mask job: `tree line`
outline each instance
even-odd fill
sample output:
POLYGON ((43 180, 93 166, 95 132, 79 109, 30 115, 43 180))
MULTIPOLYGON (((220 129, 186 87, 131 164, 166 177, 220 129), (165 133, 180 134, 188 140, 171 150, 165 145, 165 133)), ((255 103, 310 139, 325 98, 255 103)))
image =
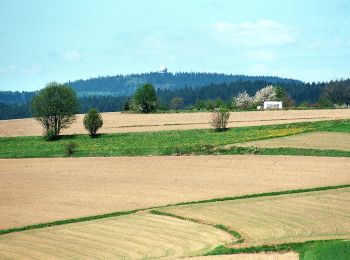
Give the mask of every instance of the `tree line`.
MULTIPOLYGON (((350 105, 350 79, 344 80, 333 81, 326 83, 314 83, 288 82, 275 84, 265 81, 240 81, 228 83, 216 84, 212 84, 202 87, 187 87, 176 89, 159 89, 155 88, 157 99, 154 106, 159 110, 200 109, 206 109, 210 110, 222 106, 231 107, 233 97, 245 92, 250 96, 254 96, 257 91, 269 85, 277 86, 281 88, 287 95, 283 101, 290 106, 307 106, 330 107, 334 104, 343 105, 343 104, 350 105)), ((37 92, 0 92, 0 119, 10 119, 31 117, 30 102, 37 92)), ((132 96, 92 95, 94 96, 84 96, 79 98, 79 113, 85 113, 91 108, 95 108, 102 112, 112 112, 132 109, 131 107, 132 96)))
MULTIPOLYGON (((44 130, 44 137, 46 141, 51 141, 58 140, 60 137, 61 130, 69 127, 76 119, 76 114, 78 111, 79 102, 77 97, 75 91, 66 84, 60 84, 56 82, 51 82, 34 97, 31 103, 31 108, 34 117, 42 126, 44 130)), ((150 84, 144 84, 138 88, 132 98, 130 108, 136 112, 145 113, 150 113, 155 111, 156 107, 157 95, 154 86, 150 84)), ((98 131, 103 125, 103 120, 99 111, 92 107, 84 117, 83 122, 84 127, 92 138, 98 137, 98 131)), ((212 125, 216 131, 224 131, 227 129, 227 125, 230 114, 228 110, 224 108, 218 108, 213 114, 212 125)), ((74 153, 77 146, 75 142, 71 142, 66 145, 65 149, 67 156, 71 156, 74 153)))

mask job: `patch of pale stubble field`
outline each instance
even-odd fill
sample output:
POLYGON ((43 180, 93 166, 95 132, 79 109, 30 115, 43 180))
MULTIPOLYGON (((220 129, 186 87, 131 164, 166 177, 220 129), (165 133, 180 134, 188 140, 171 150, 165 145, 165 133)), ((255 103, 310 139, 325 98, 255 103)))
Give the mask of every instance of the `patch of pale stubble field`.
POLYGON ((222 224, 240 233, 245 242, 238 244, 232 244, 233 247, 242 247, 257 246, 295 242, 302 242, 311 240, 350 239, 350 188, 344 188, 342 189, 283 195, 246 199, 200 204, 172 207, 159 210, 165 212, 211 224, 222 224))
POLYGON ((53 227, 8 234, 0 236, 0 259, 123 259, 168 258, 177 258, 204 254, 219 245, 232 241, 231 235, 214 227, 169 217, 146 214, 133 214, 129 215, 53 227))

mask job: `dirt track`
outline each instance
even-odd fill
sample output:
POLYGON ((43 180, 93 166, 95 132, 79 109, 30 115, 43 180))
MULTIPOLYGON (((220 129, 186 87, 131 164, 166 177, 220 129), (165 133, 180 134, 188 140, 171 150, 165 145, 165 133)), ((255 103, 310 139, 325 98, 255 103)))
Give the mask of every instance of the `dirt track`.
POLYGON ((290 156, 185 156, 183 157, 128 157, 106 158, 66 158, 44 159, 6 159, 0 160, 0 229, 15 227, 37 223, 83 216, 148 207, 186 201, 205 199, 243 194, 321 186, 344 184, 350 183, 350 158, 304 157, 290 156))
MULTIPOLYGON (((168 130, 176 130, 202 128, 210 128, 211 113, 206 113, 178 113, 156 114, 146 114, 103 113, 104 125, 101 129, 100 133, 134 132, 168 130)), ((350 119, 350 109, 331 109, 327 110, 293 110, 271 111, 237 112, 231 113, 229 127, 261 125, 278 124, 295 122, 314 121, 338 119, 350 119)), ((0 136, 36 136, 42 134, 42 127, 32 119, 19 119, 15 120, 0 120, 0 136)), ((83 116, 79 115, 77 120, 70 128, 63 131, 63 134, 75 134, 87 133, 83 126, 82 121, 83 116)))

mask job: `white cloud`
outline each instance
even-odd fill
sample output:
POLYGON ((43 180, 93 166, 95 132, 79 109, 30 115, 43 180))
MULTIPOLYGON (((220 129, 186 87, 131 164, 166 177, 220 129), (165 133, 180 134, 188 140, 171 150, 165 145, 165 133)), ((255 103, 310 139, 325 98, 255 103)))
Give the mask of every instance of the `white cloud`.
POLYGON ((293 29, 287 26, 273 21, 267 20, 260 20, 254 23, 250 22, 241 23, 215 22, 211 27, 215 38, 223 43, 232 45, 241 46, 253 47, 272 46, 280 46, 295 43, 296 41, 295 33, 293 29))
POLYGON ((74 51, 67 51, 62 53, 61 56, 62 60, 67 61, 79 61, 81 58, 81 53, 76 50, 72 50, 74 51))

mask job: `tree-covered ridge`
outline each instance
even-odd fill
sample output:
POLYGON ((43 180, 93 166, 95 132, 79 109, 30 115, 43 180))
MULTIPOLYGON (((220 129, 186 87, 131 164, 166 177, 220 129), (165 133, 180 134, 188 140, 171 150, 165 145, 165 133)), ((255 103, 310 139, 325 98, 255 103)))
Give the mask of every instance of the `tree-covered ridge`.
MULTIPOLYGON (((165 84, 157 88, 157 108, 162 110, 167 109, 191 109, 195 108, 200 109, 204 108, 209 109, 223 105, 231 107, 233 98, 239 93, 247 92, 251 97, 259 90, 269 85, 278 86, 286 93, 292 105, 309 104, 316 104, 320 107, 329 107, 335 104, 350 104, 350 79, 320 83, 305 83, 300 81, 294 80, 283 79, 275 77, 254 77, 242 76, 245 80, 239 80, 231 82, 225 82, 217 84, 212 83, 205 86, 190 87, 188 83, 202 82, 201 77, 208 77, 211 75, 217 79, 224 75, 221 79, 232 77, 229 75, 210 73, 179 73, 179 75, 187 75, 187 83, 185 87, 174 88, 169 86, 172 81, 164 88, 165 84), (177 99, 182 101, 175 108, 173 104, 177 99), (266 79, 274 79, 269 81, 266 79)), ((79 99, 80 107, 80 113, 85 113, 91 108, 95 108, 102 112, 110 112, 121 111, 126 101, 130 104, 131 98, 135 91, 130 94, 118 95, 114 92, 104 91, 108 88, 102 88, 97 91, 86 91, 80 92, 79 88, 75 87, 79 99)), ((0 91, 0 119, 10 119, 31 117, 30 105, 29 104, 37 92, 20 92, 0 91)), ((154 75, 158 79, 164 76, 164 84, 167 78, 175 77, 176 74, 166 73, 167 74, 153 73, 147 74, 138 74, 138 76, 145 75, 154 75)), ((141 81, 135 77, 133 88, 139 87, 141 81)), ((127 78, 132 76, 115 76, 127 78)), ((114 77, 103 77, 107 79, 114 77)), ((75 81, 81 83, 86 81, 75 81)), ((75 84, 72 81, 70 85, 75 84)), ((85 89, 89 89, 88 85, 85 89)), ((150 82, 153 85, 158 85, 150 82)), ((83 88, 84 84, 80 87, 83 88)))
POLYGON ((302 83, 297 80, 266 76, 250 76, 226 74, 214 73, 181 72, 177 73, 164 73, 152 72, 150 73, 110 76, 93 78, 85 80, 80 80, 69 82, 68 83, 71 87, 77 91, 80 96, 95 95, 101 95, 125 96, 132 95, 139 86, 146 83, 150 83, 159 89, 176 89, 188 87, 193 88, 214 84, 228 83, 240 81, 266 81, 274 84, 281 83, 302 83))

